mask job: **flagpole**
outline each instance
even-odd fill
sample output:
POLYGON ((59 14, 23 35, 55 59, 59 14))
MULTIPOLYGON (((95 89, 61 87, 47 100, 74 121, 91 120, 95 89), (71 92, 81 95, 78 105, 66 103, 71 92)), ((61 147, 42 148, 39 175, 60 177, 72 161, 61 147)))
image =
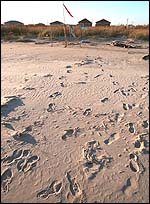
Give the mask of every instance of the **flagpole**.
MULTIPOLYGON (((50 25, 50 35, 51 47, 53 46, 52 39, 52 25, 50 25)), ((52 23, 52 18, 51 21, 52 23)))
MULTIPOLYGON (((64 36, 65 42, 65 46, 66 48, 68 44, 67 41, 66 29, 65 18, 64 9, 64 5, 63 7, 63 14, 64 20, 64 24, 63 29, 64 27, 64 36)), ((62 2, 62 6, 64 4, 63 0, 62 2)))

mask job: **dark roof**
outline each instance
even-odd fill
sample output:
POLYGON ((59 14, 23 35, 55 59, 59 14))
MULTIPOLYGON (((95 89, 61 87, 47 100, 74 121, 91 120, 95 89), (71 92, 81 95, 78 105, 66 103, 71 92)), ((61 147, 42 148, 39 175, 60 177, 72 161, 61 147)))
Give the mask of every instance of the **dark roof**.
POLYGON ((25 25, 23 23, 15 20, 11 20, 3 23, 6 24, 16 24, 25 25))
POLYGON ((97 23, 103 22, 112 23, 104 19, 102 19, 96 22, 97 23))
POLYGON ((78 22, 79 23, 85 23, 85 22, 93 24, 91 23, 93 22, 91 22, 85 18, 84 19, 78 22))
POLYGON ((38 23, 34 25, 38 26, 45 26, 45 24, 41 23, 38 23))
POLYGON ((50 25, 55 24, 64 24, 62 22, 58 21, 53 21, 55 22, 51 22, 50 25))

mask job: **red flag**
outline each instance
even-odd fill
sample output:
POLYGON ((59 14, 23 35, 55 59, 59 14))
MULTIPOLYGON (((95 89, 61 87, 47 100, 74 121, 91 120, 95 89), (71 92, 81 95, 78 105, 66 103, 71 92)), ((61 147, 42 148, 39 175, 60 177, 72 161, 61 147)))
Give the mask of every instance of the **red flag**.
POLYGON ((72 15, 64 4, 63 5, 68 13, 69 13, 70 16, 73 17, 72 15))

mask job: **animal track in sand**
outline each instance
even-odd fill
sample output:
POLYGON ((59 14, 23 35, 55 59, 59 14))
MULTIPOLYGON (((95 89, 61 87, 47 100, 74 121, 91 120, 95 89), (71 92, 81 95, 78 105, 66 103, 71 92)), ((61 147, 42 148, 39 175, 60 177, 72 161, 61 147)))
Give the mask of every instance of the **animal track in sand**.
POLYGON ((64 79, 66 78, 66 76, 62 76, 58 78, 61 79, 59 80, 64 79))
POLYGON ((50 77, 54 76, 50 74, 47 74, 43 75, 43 77, 50 77))
POLYGON ((103 98, 99 100, 103 103, 104 103, 108 101, 109 99, 106 97, 103 98))
POLYGON ((120 84, 116 81, 113 81, 113 85, 118 85, 120 84))
POLYGON ((93 78, 97 78, 101 76, 103 74, 98 74, 93 78))
POLYGON ((146 120, 144 121, 143 122, 142 126, 147 129, 148 129, 149 125, 148 121, 146 120))
POLYGON ((142 153, 146 154, 150 153, 148 152, 150 151, 145 148, 149 146, 147 140, 140 135, 138 135, 138 139, 136 141, 135 139, 134 145, 137 150, 142 153))
POLYGON ((35 88, 34 87, 26 86, 21 89, 28 90, 35 90, 35 88))
POLYGON ((135 131, 134 124, 130 122, 124 125, 127 126, 128 126, 130 134, 131 133, 135 133, 135 131))
POLYGON ((54 112, 56 107, 55 104, 56 103, 50 103, 48 108, 47 109, 48 112, 54 112))
POLYGON ((69 69, 67 68, 72 68, 72 66, 71 65, 67 65, 66 68, 69 69))
POLYGON ((112 144, 112 143, 120 138, 120 134, 118 133, 115 133, 111 134, 109 138, 105 140, 104 139, 104 143, 108 145, 112 144))
POLYGON ((62 182, 58 181, 53 181, 50 185, 43 190, 38 193, 37 196, 38 198, 42 198, 46 199, 51 195, 56 194, 56 195, 60 193, 62 189, 62 182))
POLYGON ((126 110, 132 109, 135 105, 136 104, 127 104, 123 103, 123 109, 126 110))
POLYGON ((62 82, 60 83, 61 87, 65 87, 64 83, 62 82))
POLYGON ((58 92, 56 92, 52 94, 48 97, 55 99, 57 97, 62 95, 62 93, 58 92))
POLYGON ((110 163, 112 159, 112 157, 110 157, 106 151, 102 150, 98 141, 94 140, 93 140, 86 143, 83 149, 83 153, 84 169, 85 172, 88 177, 88 179, 94 179, 96 177, 97 173, 101 171, 104 168, 108 166, 108 163, 110 163))
POLYGON ((85 116, 91 115, 92 109, 91 108, 87 108, 83 113, 84 117, 85 116))
POLYGON ((77 84, 84 84, 88 83, 84 81, 81 81, 77 82, 77 84))
POLYGON ((127 96, 130 94, 125 90, 123 88, 121 91, 122 95, 127 96))
POLYGON ((62 136, 61 138, 64 140, 65 140, 69 137, 75 136, 75 137, 79 136, 77 135, 80 134, 81 129, 79 127, 75 127, 77 128, 65 130, 65 132, 62 136))
POLYGON ((69 130, 65 130, 65 133, 62 137, 63 140, 66 140, 67 137, 71 137, 73 135, 74 129, 67 129, 69 130))
POLYGON ((8 186, 11 181, 13 177, 13 174, 11 169, 9 168, 8 168, 5 170, 4 171, 1 175, 1 188, 3 192, 7 193, 9 190, 9 186, 8 186))

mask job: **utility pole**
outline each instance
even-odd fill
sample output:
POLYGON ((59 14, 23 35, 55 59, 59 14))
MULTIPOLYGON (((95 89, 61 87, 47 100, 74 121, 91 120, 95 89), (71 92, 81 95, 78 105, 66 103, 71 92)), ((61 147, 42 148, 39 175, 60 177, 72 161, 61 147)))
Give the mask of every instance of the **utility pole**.
POLYGON ((128 28, 128 17, 127 19, 127 30, 128 28))

